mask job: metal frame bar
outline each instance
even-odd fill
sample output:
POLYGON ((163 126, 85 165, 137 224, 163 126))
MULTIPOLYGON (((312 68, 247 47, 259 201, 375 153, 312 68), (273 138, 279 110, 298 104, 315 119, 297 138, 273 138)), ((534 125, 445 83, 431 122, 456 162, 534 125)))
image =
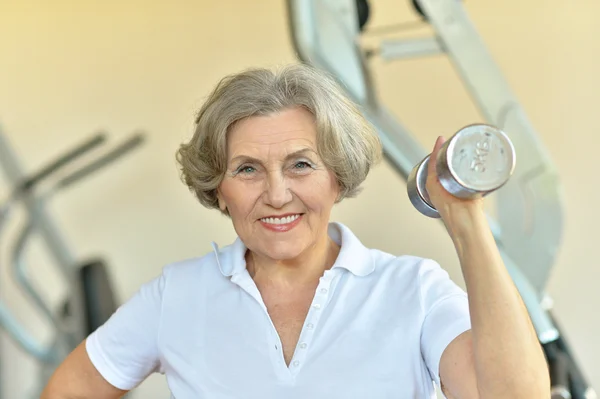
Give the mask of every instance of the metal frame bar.
MULTIPOLYGON (((22 201, 28 212, 31 222, 44 241, 49 252, 61 271, 70 288, 71 298, 83 298, 83 293, 81 284, 75 272, 76 259, 74 254, 60 230, 56 222, 45 209, 45 204, 37 201, 33 195, 25 194, 22 201)), ((4 134, 0 130, 0 165, 9 183, 16 187, 29 177, 25 172, 4 134)), ((81 302, 77 300, 72 300, 71 316, 65 327, 70 336, 68 340, 73 349, 86 337, 83 324, 75 321, 84 319, 84 311, 81 302)))
MULTIPOLYGON (((358 43, 359 32, 354 0, 307 1, 303 0, 288 0, 288 14, 290 21, 290 33, 299 58, 303 61, 324 70, 338 79, 350 97, 360 105, 365 115, 376 128, 383 144, 386 158, 405 180, 414 166, 428 154, 404 126, 378 101, 364 54, 358 43)), ((538 292, 504 247, 500 226, 494 219, 488 218, 493 233, 507 268, 524 301, 541 342, 550 342, 560 335, 543 306, 538 292)))
POLYGON ((14 206, 19 204, 24 206, 28 215, 25 227, 22 229, 12 254, 12 269, 17 282, 24 293, 32 299, 37 308, 50 322, 55 331, 55 338, 50 345, 44 344, 34 338, 21 324, 7 306, 0 300, 0 325, 19 346, 41 363, 40 377, 41 385, 36 387, 33 396, 37 398, 56 367, 87 335, 83 303, 84 297, 83 285, 80 279, 79 265, 58 226, 47 211, 46 205, 55 194, 77 183, 138 147, 144 140, 144 132, 137 132, 129 139, 84 165, 54 181, 42 194, 37 193, 36 186, 63 167, 97 147, 105 141, 104 135, 97 135, 64 154, 33 175, 25 173, 7 139, 0 130, 0 167, 4 172, 12 189, 8 200, 0 209, 0 233, 14 206), (69 305, 69 315, 54 314, 34 288, 30 279, 23 257, 27 242, 33 232, 40 233, 61 273, 68 283, 69 291, 67 298, 69 305))
POLYGON ((468 15, 461 2, 456 0, 415 0, 436 32, 436 36, 470 94, 487 121, 505 131, 509 135, 518 155, 518 161, 513 175, 507 184, 497 193, 498 219, 505 251, 520 266, 523 273, 538 292, 542 295, 561 243, 563 228, 562 189, 557 172, 541 140, 468 15))

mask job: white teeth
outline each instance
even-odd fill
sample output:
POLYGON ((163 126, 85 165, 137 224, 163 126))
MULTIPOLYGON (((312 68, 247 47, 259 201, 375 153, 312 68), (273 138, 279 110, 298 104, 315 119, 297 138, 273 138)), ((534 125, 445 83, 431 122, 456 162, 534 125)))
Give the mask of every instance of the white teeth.
POLYGON ((294 215, 281 218, 262 218, 261 221, 262 221, 269 224, 287 224, 292 222, 297 219, 300 215, 296 214, 298 215, 294 215))

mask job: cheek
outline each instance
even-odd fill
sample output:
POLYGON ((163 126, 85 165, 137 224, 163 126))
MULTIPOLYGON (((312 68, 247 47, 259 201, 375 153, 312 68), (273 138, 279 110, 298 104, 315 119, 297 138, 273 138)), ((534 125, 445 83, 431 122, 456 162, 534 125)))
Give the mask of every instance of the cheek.
POLYGON ((220 194, 232 217, 243 217, 252 211, 260 192, 255 185, 249 184, 245 184, 245 182, 235 181, 230 180, 222 182, 220 189, 220 194))
POLYGON ((327 174, 323 173, 324 174, 314 175, 305 180, 296 182, 294 190, 293 190, 307 207, 314 210, 327 210, 331 208, 338 196, 339 191, 336 180, 327 174))
POLYGON ((224 180, 219 188, 219 192, 222 199, 229 210, 229 213, 237 213, 238 210, 244 208, 244 200, 246 197, 242 195, 244 190, 238 182, 231 180, 224 180))

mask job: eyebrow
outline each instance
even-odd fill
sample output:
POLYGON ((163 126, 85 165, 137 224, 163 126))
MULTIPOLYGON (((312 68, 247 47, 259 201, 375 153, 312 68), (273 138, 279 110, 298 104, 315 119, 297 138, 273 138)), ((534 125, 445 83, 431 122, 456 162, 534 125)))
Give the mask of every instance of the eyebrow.
MULTIPOLYGON (((311 153, 316 154, 316 153, 313 149, 309 148, 303 148, 287 155, 285 159, 288 160, 291 158, 293 158, 311 153)), ((257 159, 247 155, 241 155, 234 157, 230 162, 231 164, 235 164, 241 161, 248 162, 248 161, 253 162, 260 163, 261 161, 257 159)))

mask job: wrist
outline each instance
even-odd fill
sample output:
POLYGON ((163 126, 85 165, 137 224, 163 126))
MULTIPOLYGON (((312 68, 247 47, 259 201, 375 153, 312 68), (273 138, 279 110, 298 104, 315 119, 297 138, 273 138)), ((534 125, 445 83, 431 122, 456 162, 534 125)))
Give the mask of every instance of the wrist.
POLYGON ((469 267, 474 263, 469 259, 483 255, 495 257, 494 250, 496 243, 488 223, 486 215, 482 207, 474 206, 467 206, 463 207, 458 207, 452 211, 445 214, 444 223, 453 243, 464 273, 464 267, 469 267))
POLYGON ((483 200, 476 200, 474 201, 468 201, 450 204, 442 209, 439 213, 450 235, 454 239, 480 233, 482 228, 488 227, 487 217, 483 208, 483 200))

